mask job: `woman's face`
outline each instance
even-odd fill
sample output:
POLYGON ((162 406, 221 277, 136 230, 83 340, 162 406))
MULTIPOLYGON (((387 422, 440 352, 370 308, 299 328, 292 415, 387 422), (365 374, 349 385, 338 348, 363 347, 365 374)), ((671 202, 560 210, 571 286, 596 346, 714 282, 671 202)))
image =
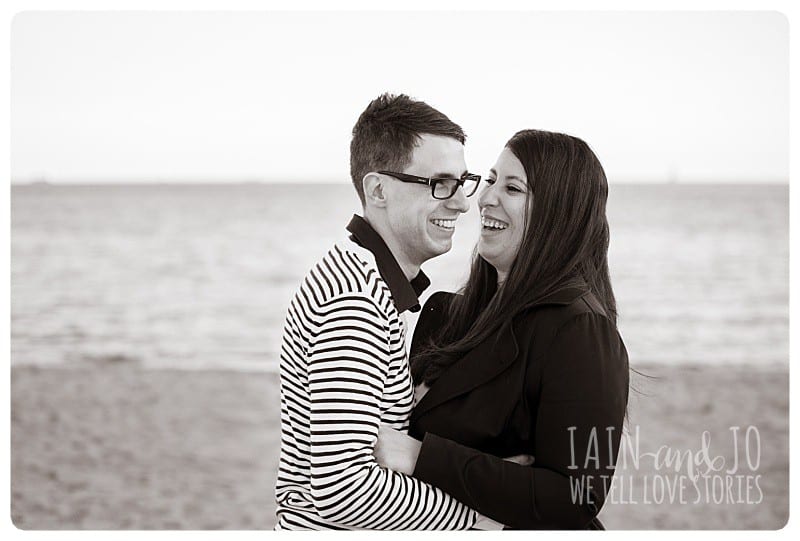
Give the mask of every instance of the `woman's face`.
POLYGON ((504 148, 486 180, 487 184, 480 193, 478 203, 481 213, 481 233, 478 245, 478 253, 497 270, 499 282, 504 281, 519 250, 523 238, 525 226, 525 218, 528 211, 528 186, 525 171, 521 163, 509 149, 504 148))

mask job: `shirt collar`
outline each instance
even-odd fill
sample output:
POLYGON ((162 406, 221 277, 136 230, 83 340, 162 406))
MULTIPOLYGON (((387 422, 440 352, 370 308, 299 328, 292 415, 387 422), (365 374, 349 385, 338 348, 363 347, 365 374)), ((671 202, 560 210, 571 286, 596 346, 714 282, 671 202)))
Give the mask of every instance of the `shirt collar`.
POLYGON ((353 241, 371 252, 375 258, 379 273, 388 286, 393 298, 397 310, 401 313, 407 310, 415 312, 420 310, 419 296, 430 284, 428 277, 420 270, 417 276, 409 282, 394 256, 384 241, 366 220, 355 214, 347 226, 353 241))

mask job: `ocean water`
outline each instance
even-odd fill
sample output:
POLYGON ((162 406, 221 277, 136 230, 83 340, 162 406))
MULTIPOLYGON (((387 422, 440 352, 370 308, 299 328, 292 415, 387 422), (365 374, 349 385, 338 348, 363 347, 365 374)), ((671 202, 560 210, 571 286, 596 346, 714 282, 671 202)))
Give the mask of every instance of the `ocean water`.
MULTIPOLYGON (((234 185, 67 186, 32 185, 11 187, 11 364, 138 363, 155 368, 275 370, 285 310, 296 287, 308 268, 334 241, 345 235, 344 226, 358 207, 356 195, 348 184, 242 184, 234 185)), ((788 365, 789 205, 787 185, 641 185, 611 185, 608 212, 611 230, 610 267, 620 313, 619 324, 633 363, 788 365)), ((478 232, 478 219, 474 208, 460 219, 452 251, 423 265, 436 289, 456 290, 463 279, 478 232)))

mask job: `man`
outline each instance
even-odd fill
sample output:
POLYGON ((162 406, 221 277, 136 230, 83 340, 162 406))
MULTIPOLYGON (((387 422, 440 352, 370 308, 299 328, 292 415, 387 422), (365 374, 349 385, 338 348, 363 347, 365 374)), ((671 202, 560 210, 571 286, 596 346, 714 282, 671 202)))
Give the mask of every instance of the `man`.
POLYGON ((461 128, 431 106, 403 95, 383 95, 371 102, 355 124, 351 146, 351 177, 363 207, 363 218, 355 215, 347 227, 349 235, 339 242, 309 271, 288 308, 281 351, 281 450, 276 490, 278 529, 469 529, 476 521, 476 513, 438 489, 403 474, 379 467, 372 454, 381 423, 406 431, 414 399, 407 357, 404 311, 419 311, 418 295, 430 284, 420 267, 424 261, 449 251, 457 217, 470 208, 465 195, 474 193, 480 178, 467 173, 464 157, 465 136, 461 128))

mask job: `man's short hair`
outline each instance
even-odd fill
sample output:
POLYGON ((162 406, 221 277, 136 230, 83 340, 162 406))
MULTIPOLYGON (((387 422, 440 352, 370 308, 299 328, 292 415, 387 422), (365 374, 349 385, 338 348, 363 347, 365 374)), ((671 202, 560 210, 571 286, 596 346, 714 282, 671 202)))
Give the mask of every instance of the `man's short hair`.
POLYGON ((461 127, 450 120, 447 116, 424 102, 415 100, 404 94, 396 95, 384 93, 370 103, 360 116, 353 129, 350 150, 350 169, 352 181, 362 203, 365 204, 363 177, 370 172, 382 170, 401 172, 407 167, 421 135, 426 134, 450 137, 464 144, 466 137, 461 127))

